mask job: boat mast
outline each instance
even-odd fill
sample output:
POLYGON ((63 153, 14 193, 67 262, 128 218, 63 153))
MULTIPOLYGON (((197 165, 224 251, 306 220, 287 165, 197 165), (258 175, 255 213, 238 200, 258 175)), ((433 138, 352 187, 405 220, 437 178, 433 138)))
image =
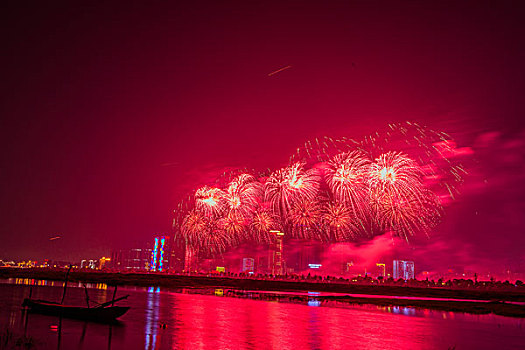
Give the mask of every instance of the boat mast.
POLYGON ((65 282, 64 287, 62 299, 60 304, 64 304, 63 303, 66 293, 67 285, 68 281, 68 277, 70 272, 72 268, 72 265, 70 265, 68 270, 66 274, 65 282))

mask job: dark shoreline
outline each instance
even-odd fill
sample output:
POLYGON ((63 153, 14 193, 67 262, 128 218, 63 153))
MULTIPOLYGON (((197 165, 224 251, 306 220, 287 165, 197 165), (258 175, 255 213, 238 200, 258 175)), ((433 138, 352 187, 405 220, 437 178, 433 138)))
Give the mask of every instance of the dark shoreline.
POLYGON ((280 295, 277 293, 265 293, 259 296, 257 292, 241 293, 234 291, 225 291, 225 295, 229 297, 246 297, 242 294, 250 294, 250 299, 297 303, 306 304, 310 301, 318 301, 320 305, 334 307, 350 305, 354 304, 359 305, 374 305, 380 307, 403 307, 421 309, 426 309, 450 312, 457 312, 473 314, 493 314, 501 316, 525 318, 525 305, 516 305, 498 301, 484 302, 462 301, 422 300, 401 299, 389 298, 374 298, 347 296, 300 295, 280 295))
MULTIPOLYGON (((351 283, 329 282, 294 281, 286 280, 196 276, 149 273, 118 273, 94 271, 93 272, 71 271, 69 280, 75 282, 105 283, 109 285, 150 286, 157 286, 171 288, 225 288, 235 290, 303 292, 309 291, 335 293, 359 294, 429 298, 438 298, 484 300, 491 302, 423 300, 418 300, 387 298, 376 298, 341 296, 329 296, 315 297, 320 301, 334 301, 355 304, 371 304, 381 306, 393 306, 421 308, 445 311, 462 312, 477 314, 486 314, 493 313, 497 315, 517 317, 525 317, 525 305, 510 304, 505 302, 525 302, 525 288, 521 287, 514 290, 455 289, 439 288, 424 288, 404 286, 380 285, 367 285, 351 283)), ((63 281, 65 276, 65 270, 0 268, 0 278, 16 278, 63 281)))

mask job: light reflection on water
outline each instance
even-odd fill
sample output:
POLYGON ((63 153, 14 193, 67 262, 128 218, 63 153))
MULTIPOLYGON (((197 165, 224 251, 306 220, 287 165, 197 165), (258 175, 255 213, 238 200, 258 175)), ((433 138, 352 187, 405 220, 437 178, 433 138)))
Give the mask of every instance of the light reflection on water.
MULTIPOLYGON (((8 279, 0 279, 0 284, 14 284, 18 285, 39 286, 49 286, 53 287, 55 286, 64 287, 65 282, 59 281, 53 281, 43 280, 24 278, 10 278, 8 279)), ((68 282, 68 287, 74 287, 83 288, 85 284, 87 288, 94 289, 101 289, 106 290, 108 287, 108 285, 104 283, 88 283, 90 282, 85 283, 79 282, 68 282)))
MULTIPOLYGON (((225 297, 227 290, 192 291, 205 294, 188 294, 188 290, 177 292, 152 287, 148 288, 120 287, 117 296, 130 294, 129 299, 121 304, 133 307, 116 325, 109 325, 63 319, 60 325, 57 317, 29 314, 26 322, 20 306, 22 299, 29 294, 29 284, 12 280, 11 284, 0 284, 0 330, 7 326, 16 334, 21 335, 25 332, 37 340, 37 348, 86 349, 257 349, 261 348, 272 349, 444 349, 454 346, 458 349, 491 349, 495 348, 520 349, 525 342, 525 327, 523 320, 491 315, 473 315, 399 307, 358 306, 342 307, 326 307, 327 303, 321 303, 316 292, 306 293, 308 299, 303 303, 285 303, 225 297)), ((62 282, 56 282, 52 285, 33 281, 33 297, 39 299, 60 300, 62 293, 62 282)), ((112 298, 113 291, 110 287, 93 284, 89 290, 90 298, 102 302, 112 298)), ((65 303, 84 305, 84 293, 77 283, 74 288, 69 288, 65 303)))
POLYGON ((160 310, 159 296, 160 288, 150 287, 146 295, 147 301, 147 307, 145 311, 145 349, 155 349, 156 345, 157 338, 158 316, 159 308, 160 310))

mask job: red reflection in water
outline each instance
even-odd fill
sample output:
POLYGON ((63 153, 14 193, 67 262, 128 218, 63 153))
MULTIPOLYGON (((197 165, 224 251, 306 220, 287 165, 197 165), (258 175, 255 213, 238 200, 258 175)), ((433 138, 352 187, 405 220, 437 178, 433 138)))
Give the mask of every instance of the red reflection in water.
MULTIPOLYGON (((121 293, 132 294, 128 300, 131 309, 122 319, 121 324, 112 326, 64 319, 59 330, 57 317, 33 315, 26 319, 20 311, 21 300, 29 291, 29 285, 0 285, 0 326, 7 326, 17 334, 26 334, 35 338, 43 348, 80 349, 229 349, 405 349, 446 349, 454 346, 458 349, 491 349, 495 348, 520 349, 525 342, 525 320, 491 315, 473 315, 406 308, 366 306, 335 307, 319 306, 313 294, 308 304, 284 303, 196 294, 182 294, 154 289, 121 289, 121 293), (59 338, 62 346, 57 346, 59 338)), ((33 286, 33 295, 38 298, 52 300, 60 299, 62 287, 33 286)), ((81 305, 84 301, 84 291, 80 288, 72 288, 68 293, 68 303, 81 305)), ((112 297, 105 289, 90 289, 90 297, 102 301, 112 297)))
POLYGON ((316 307, 319 303, 311 302, 307 305, 240 299, 202 295, 162 293, 161 301, 170 304, 170 327, 165 332, 170 334, 169 341, 156 344, 173 348, 195 349, 214 348, 319 349, 338 349, 349 348, 372 349, 390 349, 449 348, 461 343, 478 348, 491 348, 499 338, 484 332, 488 329, 495 330, 525 340, 525 334, 523 330, 512 329, 507 326, 505 330, 490 320, 496 316, 479 316, 430 311, 426 310, 418 311, 411 308, 394 308, 381 310, 376 307, 350 309, 346 308, 316 307))

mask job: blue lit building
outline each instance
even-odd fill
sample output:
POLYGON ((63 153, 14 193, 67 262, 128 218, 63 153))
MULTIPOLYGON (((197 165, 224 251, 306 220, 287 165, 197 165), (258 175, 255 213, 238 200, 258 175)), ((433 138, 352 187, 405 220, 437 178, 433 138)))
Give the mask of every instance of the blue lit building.
POLYGON ((154 243, 152 252, 151 257, 150 267, 150 271, 166 272, 169 268, 169 258, 171 254, 171 250, 170 237, 163 235, 158 235, 154 237, 154 243))

